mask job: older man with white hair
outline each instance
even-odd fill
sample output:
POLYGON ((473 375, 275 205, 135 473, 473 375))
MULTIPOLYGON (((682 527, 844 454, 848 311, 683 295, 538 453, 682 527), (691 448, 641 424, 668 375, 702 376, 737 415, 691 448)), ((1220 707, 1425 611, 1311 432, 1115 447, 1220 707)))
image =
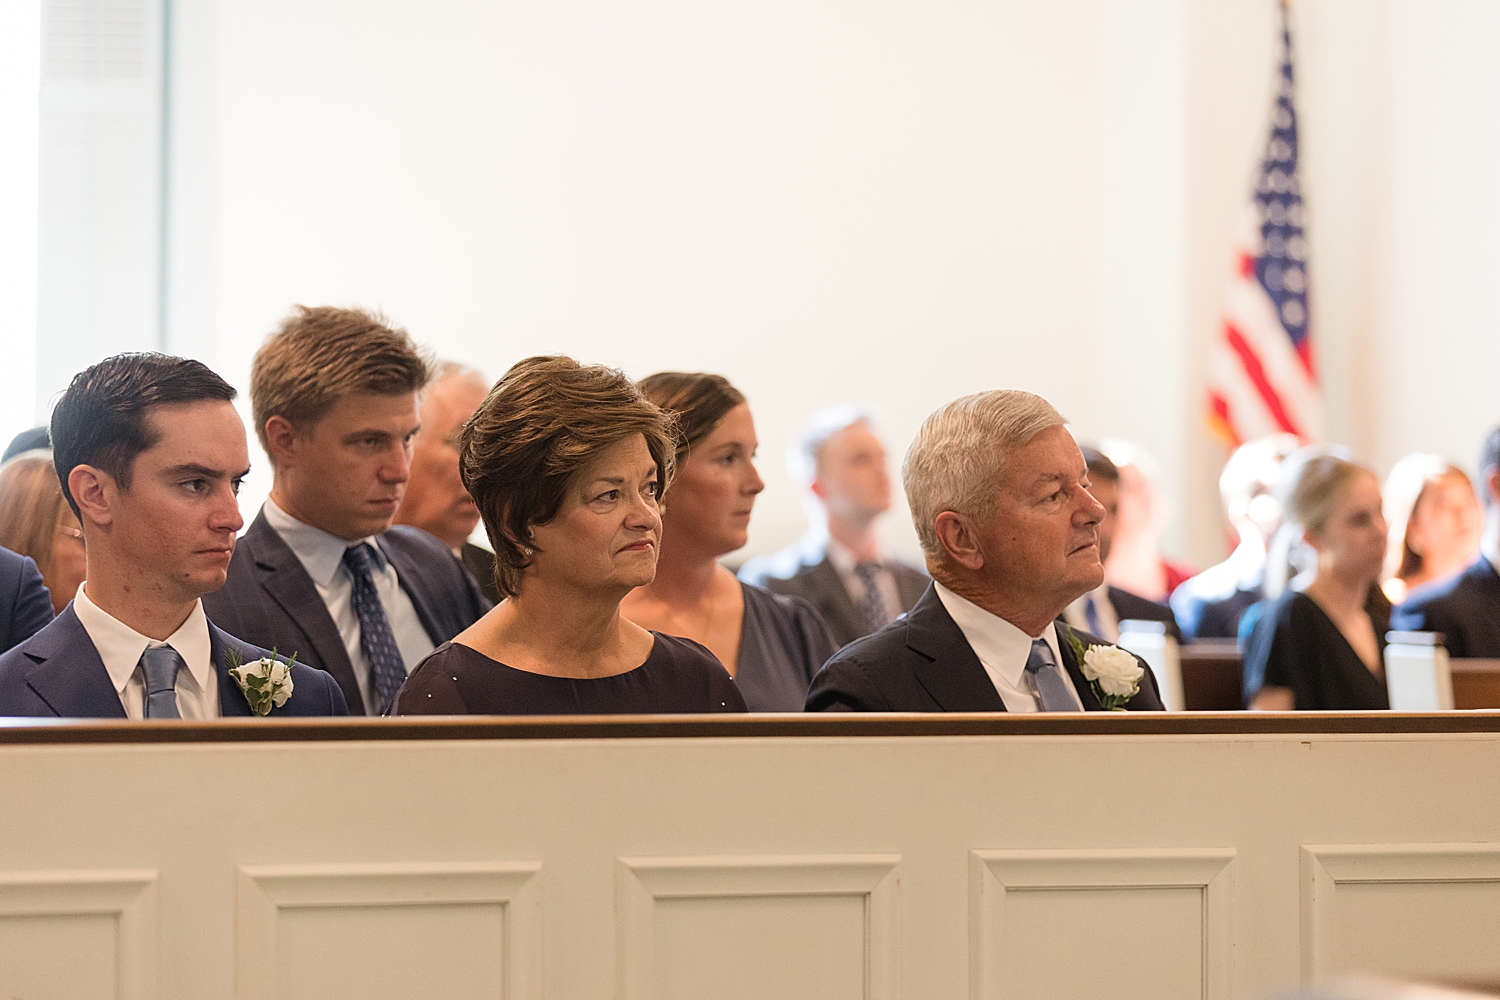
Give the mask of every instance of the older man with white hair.
POLYGON ((876 521, 891 507, 891 487, 886 450, 877 432, 872 410, 845 404, 817 411, 788 450, 787 468, 802 490, 811 528, 797 543, 781 552, 748 560, 739 573, 740 580, 778 593, 805 598, 819 611, 841 645, 875 631, 909 611, 925 591, 930 581, 926 574, 883 552, 876 521))
POLYGON ((1164 709, 1152 673, 1140 658, 1056 620, 1068 604, 1103 581, 1097 528, 1105 510, 1089 492, 1086 464, 1062 417, 1045 399, 1022 391, 983 392, 951 402, 927 418, 907 454, 903 474, 908 501, 934 583, 908 615, 841 649, 813 680, 807 710, 1010 712, 1164 709))

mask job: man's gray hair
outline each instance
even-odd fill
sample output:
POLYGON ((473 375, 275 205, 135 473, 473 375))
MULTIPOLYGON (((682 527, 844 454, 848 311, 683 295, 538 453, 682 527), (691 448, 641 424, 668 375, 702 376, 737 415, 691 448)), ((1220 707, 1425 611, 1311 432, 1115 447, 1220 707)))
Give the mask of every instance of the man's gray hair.
POLYGON ((822 409, 814 413, 788 447, 786 459, 788 473, 795 484, 803 490, 808 489, 816 478, 818 455, 824 444, 834 435, 858 423, 868 423, 872 428, 878 426, 877 411, 872 407, 857 405, 840 405, 822 409))
POLYGON ((942 556, 934 521, 941 512, 951 511, 983 520, 993 513, 998 485, 1011 455, 1049 428, 1066 425, 1067 421, 1048 401, 1032 393, 1016 390, 994 390, 963 397, 938 409, 924 421, 906 455, 902 471, 907 500, 923 550, 930 556, 942 556))

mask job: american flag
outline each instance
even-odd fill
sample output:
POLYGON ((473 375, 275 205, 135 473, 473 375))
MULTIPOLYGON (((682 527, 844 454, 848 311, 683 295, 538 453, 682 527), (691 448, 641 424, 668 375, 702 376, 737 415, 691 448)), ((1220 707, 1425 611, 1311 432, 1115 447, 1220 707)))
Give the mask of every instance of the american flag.
POLYGON ((1321 401, 1309 335, 1307 250, 1304 233, 1304 211, 1297 169, 1298 154, 1290 30, 1284 0, 1281 9, 1280 73, 1270 133, 1237 245, 1238 266, 1229 286, 1221 333, 1212 350, 1208 374, 1210 422, 1217 433, 1233 445, 1276 432, 1289 432, 1309 441, 1322 437, 1321 401))

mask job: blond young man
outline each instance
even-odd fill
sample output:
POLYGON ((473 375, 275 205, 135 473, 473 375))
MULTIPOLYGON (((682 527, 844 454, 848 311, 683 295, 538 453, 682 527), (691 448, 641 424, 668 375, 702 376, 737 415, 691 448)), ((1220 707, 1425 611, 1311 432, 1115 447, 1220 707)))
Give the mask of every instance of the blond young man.
POLYGON ((452 552, 440 540, 419 529, 391 524, 409 481, 413 438, 418 433, 420 393, 430 380, 430 364, 405 332, 364 310, 299 306, 263 344, 253 362, 251 392, 256 431, 274 469, 271 494, 234 553, 225 586, 205 602, 210 614, 237 635, 331 673, 345 694, 352 714, 383 714, 410 670, 433 649, 476 621, 490 606, 452 552))

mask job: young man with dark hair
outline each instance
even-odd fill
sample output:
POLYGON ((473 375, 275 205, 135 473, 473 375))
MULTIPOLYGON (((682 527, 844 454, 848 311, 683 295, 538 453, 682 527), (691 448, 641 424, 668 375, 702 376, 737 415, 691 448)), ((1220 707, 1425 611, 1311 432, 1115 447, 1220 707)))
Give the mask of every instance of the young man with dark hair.
POLYGON ((1392 613, 1391 628, 1401 630, 1441 632, 1450 655, 1457 658, 1500 658, 1500 427, 1488 436, 1481 452, 1478 487, 1483 502, 1484 520, 1479 556, 1461 574, 1416 588, 1392 613))
MULTIPOLYGON (((0 715, 83 717, 207 719, 252 713, 251 702, 230 672, 234 667, 254 665, 270 654, 214 627, 205 614, 201 596, 223 585, 241 522, 236 493, 249 465, 244 427, 231 402, 236 391, 199 362, 156 354, 126 354, 107 359, 77 375, 53 411, 51 429, 54 457, 62 492, 84 527, 87 579, 71 605, 35 636, 0 657, 0 715)), ((297 664, 279 686, 289 696, 273 709, 279 715, 341 715, 347 712, 341 691, 326 674, 297 664)))
POLYGON ((418 528, 391 525, 409 480, 413 439, 419 428, 419 396, 431 377, 430 364, 406 333, 374 314, 355 309, 298 307, 258 350, 252 366, 251 394, 256 430, 273 466, 271 494, 234 553, 225 587, 206 601, 209 613, 248 640, 278 649, 333 675, 354 714, 382 715, 412 668, 438 645, 467 628, 492 606, 445 543, 418 528))

